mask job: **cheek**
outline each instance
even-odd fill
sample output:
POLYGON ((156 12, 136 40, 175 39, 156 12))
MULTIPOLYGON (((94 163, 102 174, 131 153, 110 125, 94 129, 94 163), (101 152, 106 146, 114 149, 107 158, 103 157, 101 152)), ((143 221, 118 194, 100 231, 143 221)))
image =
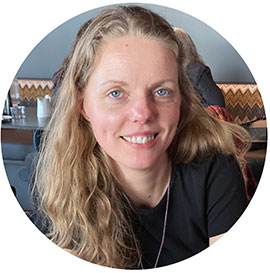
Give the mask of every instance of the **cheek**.
POLYGON ((169 125, 170 123, 170 129, 176 129, 178 125, 180 118, 180 104, 175 105, 173 108, 170 109, 172 110, 168 111, 166 119, 167 119, 168 123, 169 125))
POLYGON ((106 110, 105 108, 96 104, 97 105, 89 105, 86 112, 88 117, 88 121, 90 122, 95 136, 98 142, 103 142, 108 140, 108 138, 111 139, 112 135, 115 135, 119 131, 123 115, 118 115, 120 114, 110 111, 106 110))

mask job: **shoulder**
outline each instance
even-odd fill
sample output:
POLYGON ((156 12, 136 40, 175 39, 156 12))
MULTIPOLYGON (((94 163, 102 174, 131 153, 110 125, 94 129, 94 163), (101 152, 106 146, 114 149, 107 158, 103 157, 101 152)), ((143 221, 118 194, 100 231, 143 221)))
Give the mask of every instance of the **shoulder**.
POLYGON ((217 154, 213 154, 210 156, 200 157, 196 157, 191 163, 191 164, 198 165, 203 165, 206 167, 220 166, 224 167, 224 163, 226 166, 227 164, 232 165, 237 165, 238 167, 238 163, 234 155, 227 155, 219 153, 215 153, 217 154))
POLYGON ((212 155, 212 156, 196 158, 192 162, 186 163, 179 163, 175 165, 172 174, 173 179, 172 183, 175 188, 181 194, 182 198, 189 199, 191 195, 198 205, 198 208, 207 202, 209 207, 218 202, 222 202, 225 200, 236 200, 236 204, 240 200, 242 204, 246 204, 245 186, 242 172, 235 157, 231 155, 217 154, 212 155))
POLYGON ((173 165, 177 168, 191 168, 206 167, 215 164, 221 164, 224 162, 237 162, 234 156, 232 155, 227 155, 220 153, 214 153, 208 156, 199 156, 195 157, 192 161, 186 163, 182 163, 180 162, 173 165))
POLYGON ((181 176, 190 176, 194 178, 199 177, 201 181, 204 178, 208 180, 213 176, 218 177, 224 177, 228 172, 235 176, 235 174, 238 178, 242 176, 242 172, 241 171, 238 163, 236 159, 233 155, 226 155, 218 153, 219 154, 214 154, 210 156, 201 157, 197 157, 190 162, 186 163, 178 163, 174 164, 174 168, 173 171, 177 174, 181 174, 181 176))

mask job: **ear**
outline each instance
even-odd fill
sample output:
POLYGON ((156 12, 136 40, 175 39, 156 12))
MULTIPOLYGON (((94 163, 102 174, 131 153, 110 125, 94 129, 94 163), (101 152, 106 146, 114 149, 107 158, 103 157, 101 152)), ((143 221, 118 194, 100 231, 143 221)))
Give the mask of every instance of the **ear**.
POLYGON ((84 102, 85 104, 85 102, 83 97, 81 96, 80 95, 79 102, 79 108, 80 112, 87 121, 91 121, 90 120, 85 110, 84 102))

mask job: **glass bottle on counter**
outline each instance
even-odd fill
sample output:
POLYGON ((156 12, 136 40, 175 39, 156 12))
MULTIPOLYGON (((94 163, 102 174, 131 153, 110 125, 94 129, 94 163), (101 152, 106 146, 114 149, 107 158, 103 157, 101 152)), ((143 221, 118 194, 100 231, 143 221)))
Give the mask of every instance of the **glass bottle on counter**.
POLYGON ((10 89, 11 104, 13 104, 10 106, 16 107, 14 106, 19 106, 20 104, 20 100, 19 85, 18 80, 15 78, 12 83, 10 89))
POLYGON ((3 111, 3 115, 11 115, 10 109, 11 105, 11 101, 10 92, 8 92, 5 102, 3 111))

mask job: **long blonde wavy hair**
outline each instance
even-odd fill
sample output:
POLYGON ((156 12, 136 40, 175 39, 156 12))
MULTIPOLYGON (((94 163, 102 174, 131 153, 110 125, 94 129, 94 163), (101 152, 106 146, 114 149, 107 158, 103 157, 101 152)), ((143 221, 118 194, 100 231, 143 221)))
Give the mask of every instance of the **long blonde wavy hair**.
POLYGON ((241 167, 245 166, 244 155, 249 146, 249 138, 239 126, 217 120, 205 111, 183 68, 183 57, 181 44, 177 39, 173 29, 165 19, 147 9, 134 6, 118 6, 103 11, 95 18, 85 23, 78 34, 72 50, 65 60, 58 76, 60 82, 54 111, 49 124, 43 135, 41 151, 36 173, 34 191, 38 206, 47 222, 49 232, 48 237, 60 247, 68 249, 75 255, 85 260, 109 267, 122 268, 137 268, 141 258, 140 248, 132 228, 132 215, 133 211, 131 203, 118 186, 117 175, 113 169, 111 160, 98 144, 93 133, 90 123, 83 118, 80 109, 80 99, 89 78, 99 50, 105 40, 127 35, 135 35, 161 42, 173 51, 178 62, 179 78, 179 84, 182 100, 180 120, 177 132, 168 152, 171 159, 175 162, 190 162, 197 156, 207 156, 213 153, 235 154, 241 167), (240 154, 234 144, 234 137, 240 138, 245 145, 240 154))

